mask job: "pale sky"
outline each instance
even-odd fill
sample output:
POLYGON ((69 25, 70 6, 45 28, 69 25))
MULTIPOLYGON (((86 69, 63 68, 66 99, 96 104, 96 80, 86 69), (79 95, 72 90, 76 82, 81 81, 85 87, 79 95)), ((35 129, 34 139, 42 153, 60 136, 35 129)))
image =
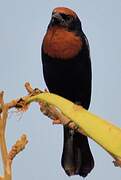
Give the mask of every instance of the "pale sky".
MULTIPOLYGON (((65 0, 46 0, 42 1, 38 0, 20 0, 22 1, 15 0, 7 1, 0 0, 0 65, 1 69, 0 74, 0 90, 5 90, 5 99, 7 102, 14 98, 26 95, 24 84, 27 80, 35 87, 44 89, 46 87, 43 79, 41 62, 40 49, 43 37, 50 19, 52 9, 58 6, 64 6, 72 8, 78 15, 82 21, 83 29, 88 38, 90 46, 93 72, 93 90, 90 111, 104 118, 121 127, 121 34, 121 0, 106 0, 98 1, 94 0, 90 1, 86 0, 71 0, 73 1, 65 0)), ((18 114, 14 113, 10 113, 10 117, 7 126, 7 143, 9 149, 16 140, 22 133, 26 133, 29 139, 29 143, 24 151, 15 158, 13 165, 13 180, 19 180, 23 179, 36 180, 40 179, 47 180, 67 180, 69 177, 64 172, 61 166, 60 162, 62 150, 63 140, 62 126, 52 126, 51 122, 47 117, 43 116, 36 104, 33 104, 29 110, 20 119, 18 114)), ((85 180, 100 180, 104 179, 117 180, 121 179, 121 168, 115 168, 112 162, 113 159, 98 145, 91 140, 90 139, 90 144, 95 160, 95 167, 85 180)), ((82 178, 78 176, 73 176, 71 179, 77 180, 82 178)))

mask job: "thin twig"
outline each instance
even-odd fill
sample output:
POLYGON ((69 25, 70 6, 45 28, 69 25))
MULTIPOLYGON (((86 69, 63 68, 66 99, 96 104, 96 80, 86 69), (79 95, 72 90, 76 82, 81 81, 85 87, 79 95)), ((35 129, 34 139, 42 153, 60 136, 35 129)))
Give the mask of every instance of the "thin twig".
MULTIPOLYGON (((36 95, 43 92, 44 91, 39 90, 38 88, 32 89, 31 85, 27 82, 26 84, 25 82, 25 87, 29 94, 26 96, 25 96, 18 98, 14 99, 11 101, 7 103, 6 104, 8 108, 9 109, 13 108, 22 109, 24 106, 25 108, 25 101, 32 96, 36 95)), ((2 111, 2 106, 0 102, 0 114, 2 111)), ((0 98, 3 94, 3 91, 1 92, 0 93, 0 98)))

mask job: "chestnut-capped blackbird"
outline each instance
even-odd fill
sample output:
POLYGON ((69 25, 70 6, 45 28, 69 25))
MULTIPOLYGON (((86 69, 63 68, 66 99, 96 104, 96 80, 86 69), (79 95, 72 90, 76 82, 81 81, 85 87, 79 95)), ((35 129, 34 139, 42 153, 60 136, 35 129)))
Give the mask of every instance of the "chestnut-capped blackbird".
MULTIPOLYGON (((77 103, 87 109, 89 108, 90 101, 91 95, 91 78, 92 80, 91 65, 89 47, 88 41, 82 29, 82 26, 80 20, 77 15, 74 11, 68 8, 64 7, 58 7, 53 10, 51 19, 47 29, 47 31, 44 37, 41 50, 42 50, 42 59, 44 78, 47 86, 50 92, 57 94, 72 101, 72 102, 77 103)), ((89 146, 87 137, 67 127, 64 127, 64 142, 61 163, 67 175, 71 176, 72 175, 79 175, 85 178, 89 172, 93 169, 94 165, 94 160, 89 146)))

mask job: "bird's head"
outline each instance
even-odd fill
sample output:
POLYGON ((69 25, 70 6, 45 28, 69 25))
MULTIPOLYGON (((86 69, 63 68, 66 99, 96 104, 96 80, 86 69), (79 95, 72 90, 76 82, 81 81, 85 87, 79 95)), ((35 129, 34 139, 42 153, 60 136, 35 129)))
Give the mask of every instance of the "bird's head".
POLYGON ((71 31, 81 31, 81 23, 76 13, 72 10, 68 8, 64 7, 59 7, 55 8, 52 12, 51 20, 49 24, 48 28, 55 26, 58 26, 66 28, 71 31))
POLYGON ((53 58, 66 60, 71 59, 79 54, 80 51, 83 45, 83 42, 82 37, 83 33, 80 20, 79 19, 76 13, 72 10, 68 8, 64 7, 56 7, 52 12, 52 14, 50 22, 46 33, 43 42, 43 49, 44 53, 53 58))

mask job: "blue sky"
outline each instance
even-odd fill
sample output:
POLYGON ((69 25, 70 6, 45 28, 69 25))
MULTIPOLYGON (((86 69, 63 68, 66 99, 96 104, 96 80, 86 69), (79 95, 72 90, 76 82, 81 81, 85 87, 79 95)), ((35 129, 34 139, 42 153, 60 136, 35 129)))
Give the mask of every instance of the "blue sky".
MULTIPOLYGON (((93 85, 92 98, 90 110, 96 114, 104 118, 121 127, 121 47, 121 1, 106 0, 98 1, 94 0, 90 1, 86 0, 77 0, 73 1, 65 0, 44 0, 43 2, 39 0, 26 0, 17 1, 19 0, 4 1, 0 0, 0 69, 0 90, 5 90, 5 101, 9 101, 14 98, 26 95, 24 84, 28 80, 34 87, 38 87, 44 89, 46 86, 43 79, 42 70, 40 50, 41 43, 50 19, 52 9, 58 6, 66 6, 72 8, 78 15, 82 21, 83 29, 88 38, 90 46, 93 72, 93 85)), ((24 151, 15 158, 13 165, 13 179, 25 179, 34 180, 39 179, 54 180, 59 179, 67 180, 68 178, 61 167, 60 162, 62 150, 63 140, 62 126, 52 126, 51 121, 46 117, 41 114, 37 105, 33 104, 27 113, 24 113, 20 120, 18 115, 14 112, 8 120, 6 137, 8 148, 12 147, 11 146, 22 133, 26 133, 29 139, 29 143, 24 151)), ((90 139, 91 148, 95 158, 95 168, 86 179, 91 180, 103 179, 118 180, 121 178, 121 169, 113 166, 111 157, 100 147, 90 139)), ((82 179, 78 176, 75 176, 70 179, 82 179)))

